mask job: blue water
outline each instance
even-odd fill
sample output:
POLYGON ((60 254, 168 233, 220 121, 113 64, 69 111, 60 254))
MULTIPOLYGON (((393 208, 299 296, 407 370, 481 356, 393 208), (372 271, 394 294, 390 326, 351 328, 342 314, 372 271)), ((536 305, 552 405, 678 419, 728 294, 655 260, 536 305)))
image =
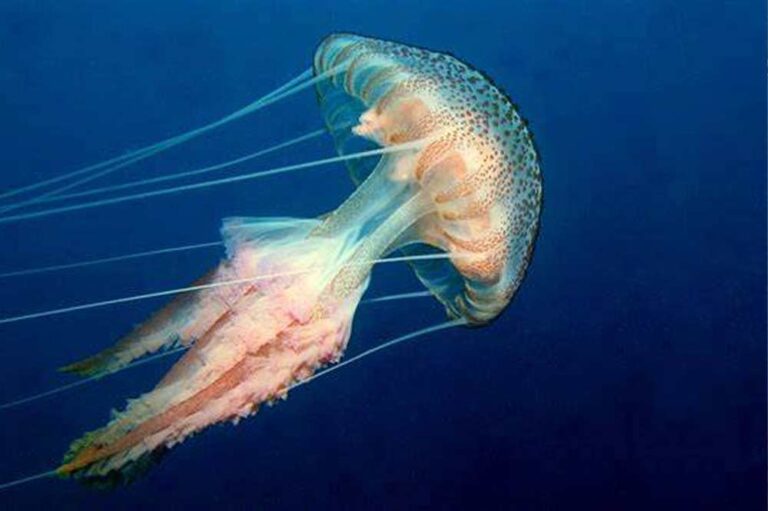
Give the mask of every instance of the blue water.
MULTIPOLYGON (((450 330, 380 354, 293 392, 288 400, 238 425, 215 427, 184 443, 138 483, 110 492, 94 491, 69 481, 41 480, 0 493, 2 509, 761 509, 765 499, 766 176, 765 7, 757 2, 568 0, 504 1, 155 1, 72 2, 5 0, 0 8, 0 188, 19 186, 118 154, 216 119, 288 80, 310 65, 315 46, 328 32, 350 31, 451 52, 487 73, 512 96, 530 122, 543 158, 545 201, 541 233, 530 272, 514 302, 497 322, 483 329, 450 330)), ((342 166, 0 226, 0 271, 215 240, 220 219, 232 215, 315 216, 338 205, 353 189, 342 166)), ((0 413, 0 482, 54 468, 71 439, 106 422, 109 410, 152 386, 168 367, 158 363, 56 397, 0 413)), ((162 303, 150 301, 0 326, 0 402, 70 381, 55 368, 106 347, 162 303)), ((3 316, 185 285, 215 264, 222 255, 216 249, 0 282, 0 312, 3 316)), ((104 181, 110 183, 223 161, 322 126, 313 94, 307 92, 104 181)), ((348 353, 354 353, 443 319, 441 308, 428 299, 361 307, 348 353)), ((325 137, 245 165, 251 171, 332 155, 331 141, 325 137)), ((404 265, 376 268, 369 295, 418 290, 418 283, 404 265)))

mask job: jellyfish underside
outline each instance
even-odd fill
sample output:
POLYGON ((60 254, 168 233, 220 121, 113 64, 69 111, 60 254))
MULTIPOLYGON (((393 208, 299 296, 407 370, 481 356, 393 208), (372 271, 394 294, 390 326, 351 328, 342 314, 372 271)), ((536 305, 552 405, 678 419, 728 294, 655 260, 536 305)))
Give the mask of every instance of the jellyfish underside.
MULTIPOLYGON (((316 84, 321 108, 341 154, 360 143, 404 149, 383 154, 373 167, 357 161, 348 165, 359 187, 335 210, 317 219, 275 218, 229 218, 221 229, 228 257, 198 282, 203 289, 180 296, 112 347, 63 369, 86 377, 113 372, 146 355, 178 346, 190 347, 153 390, 133 400, 105 426, 74 441, 56 473, 96 484, 130 480, 169 448, 211 424, 238 420, 256 412, 262 404, 284 398, 291 386, 312 376, 320 367, 339 361, 349 340, 355 311, 368 285, 373 262, 396 251, 413 254, 444 251, 448 259, 413 263, 418 277, 445 306, 449 315, 478 326, 495 318, 509 302, 526 271, 536 233, 540 195, 538 167, 528 133, 508 101, 490 110, 472 104, 473 94, 448 96, 444 91, 457 89, 452 81, 436 85, 437 79, 458 67, 474 87, 479 75, 451 57, 357 36, 331 36, 320 46, 315 59, 315 74, 343 65, 345 71, 316 84), (424 62, 437 56, 450 68, 425 73, 424 62), (515 147, 520 157, 514 165, 507 163, 508 147, 515 147), (513 130, 508 140, 491 136, 506 129, 513 130), (227 281, 241 281, 233 286, 204 286, 227 281), (351 130, 332 127, 348 125, 352 119, 358 123, 351 130), (507 124, 493 126, 496 117, 507 124)), ((499 94, 495 88, 487 92, 484 79, 477 94, 499 94)))

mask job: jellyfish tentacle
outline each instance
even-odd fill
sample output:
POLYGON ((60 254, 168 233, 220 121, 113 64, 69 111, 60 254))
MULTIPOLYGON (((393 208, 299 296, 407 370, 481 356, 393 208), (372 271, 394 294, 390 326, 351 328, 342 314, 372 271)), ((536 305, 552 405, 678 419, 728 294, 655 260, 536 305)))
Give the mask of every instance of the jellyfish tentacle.
POLYGON ((378 352, 385 350, 402 343, 433 333, 450 328, 467 325, 466 320, 460 318, 451 320, 428 327, 414 331, 383 343, 344 360, 335 365, 326 368, 318 372, 306 379, 299 381, 292 386, 291 390, 295 388, 309 383, 332 372, 336 371, 346 366, 368 357, 378 352))
POLYGON ((71 390, 100 380, 105 377, 130 369, 154 362, 180 353, 187 350, 188 346, 182 346, 176 348, 152 355, 139 360, 134 361, 127 365, 121 368, 108 373, 101 373, 90 376, 65 384, 57 386, 47 390, 11 400, 0 404, 0 410, 5 410, 33 402, 71 390))
MULTIPOLYGON (((323 80, 333 77, 343 72, 345 68, 343 64, 317 74, 314 78, 298 83, 295 79, 290 82, 291 86, 284 85, 241 109, 219 120, 202 127, 139 150, 123 159, 116 160, 115 165, 108 165, 103 169, 88 175, 72 183, 67 184, 33 198, 10 204, 0 208, 0 215, 22 207, 37 204, 43 199, 52 197, 91 181, 166 150, 251 113, 282 100, 308 88, 323 80)), ((310 75, 306 72, 296 78, 302 78, 310 75)), ((101 167, 87 168, 89 172, 101 167)))
POLYGON ((296 84, 308 78, 313 72, 308 69, 278 88, 237 111, 209 124, 203 126, 108 160, 91 165, 48 179, 7 191, 0 194, 0 199, 4 199, 41 188, 82 175, 86 177, 33 198, 10 204, 0 208, 0 214, 28 205, 34 204, 40 199, 53 196, 102 176, 185 142, 258 109, 262 103, 270 102, 277 97, 287 97, 284 92, 292 90, 296 84))
POLYGON ((154 256, 221 246, 222 241, 216 241, 212 242, 208 242, 184 245, 131 253, 120 255, 67 263, 10 271, 4 273, 0 273, 0 279, 21 276, 53 272, 62 270, 80 268, 149 257, 154 256))
POLYGON ((412 149, 423 143, 421 140, 383 148, 364 151, 355 153, 269 169, 230 177, 217 179, 134 194, 58 207, 27 213, 4 216, 0 217, 0 224, 16 222, 22 220, 45 217, 62 213, 88 209, 172 194, 234 183, 322 166, 326 166, 334 163, 412 149))
POLYGON ((406 300, 415 298, 419 298, 430 297, 431 293, 428 291, 418 291, 414 292, 410 292, 400 293, 388 295, 379 296, 363 300, 360 304, 370 304, 375 303, 395 301, 406 300))
MULTIPOLYGON (((0 318, 0 324, 4 324, 41 318, 121 304, 167 296, 189 293, 204 289, 230 286, 285 276, 285 274, 262 274, 226 281, 219 281, 182 288, 178 288, 127 296, 103 301, 93 302, 83 304, 8 317, 0 318)), ((415 255, 402 258, 390 258, 378 259, 361 263, 345 263, 340 266, 374 263, 380 263, 417 260, 423 258, 432 259, 432 256, 415 255)), ((298 273, 308 273, 309 269, 304 269, 298 273)), ((298 272, 289 272, 292 276, 298 272)))
POLYGON ((85 190, 67 194, 62 194, 38 200, 37 203, 45 203, 89 196, 104 193, 111 192, 191 177, 224 169, 300 143, 321 136, 327 132, 323 129, 318 129, 291 139, 231 160, 216 164, 192 170, 124 183, 85 190))
POLYGON ((0 324, 4 324, 40 318, 47 317, 114 305, 134 302, 143 300, 194 292, 211 288, 226 287, 275 277, 279 275, 257 275, 249 277, 237 279, 198 284, 188 287, 171 289, 127 296, 119 298, 54 309, 8 317, 0 318, 0 324))

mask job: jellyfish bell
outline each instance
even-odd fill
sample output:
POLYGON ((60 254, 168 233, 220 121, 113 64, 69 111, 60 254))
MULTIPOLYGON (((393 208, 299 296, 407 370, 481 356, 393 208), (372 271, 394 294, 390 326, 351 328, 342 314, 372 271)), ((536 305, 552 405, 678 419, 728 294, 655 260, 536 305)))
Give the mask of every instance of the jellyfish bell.
POLYGON ((398 153, 384 156, 374 171, 366 161, 354 160, 346 162, 356 183, 366 178, 357 193, 375 195, 387 188, 380 182, 389 178, 388 188, 407 187, 411 196, 423 196, 424 209, 397 242, 410 253, 423 253, 431 247, 456 256, 447 261, 433 260, 412 262, 416 273, 429 290, 447 307, 450 316, 461 317, 476 325, 494 319, 510 301, 527 271, 538 229, 542 189, 539 162, 529 129, 509 99, 487 77, 452 56, 385 41, 344 34, 329 36, 318 48, 315 58, 316 74, 337 66, 346 66, 347 71, 317 84, 322 110, 341 154, 357 141, 345 131, 331 129, 338 120, 360 119, 351 132, 384 146, 422 139, 431 139, 415 154, 398 153))
POLYGON ((133 400, 105 426, 75 441, 56 473, 89 481, 128 478, 146 467, 148 460, 215 422, 237 421, 256 412, 260 405, 283 398, 291 387, 312 377, 320 367, 340 360, 349 339, 354 315, 369 282, 373 264, 389 254, 403 252, 420 280, 443 305, 455 324, 483 325, 497 317, 510 302, 527 271, 538 229, 542 189, 538 159, 529 130, 509 99, 480 73, 450 55, 345 33, 326 37, 315 53, 313 78, 323 116, 341 157, 360 147, 380 147, 380 160, 345 159, 357 189, 336 209, 318 219, 272 218, 234 218, 225 220, 222 230, 228 257, 194 286, 194 292, 181 295, 116 345, 63 369, 84 376, 96 376, 117 370, 146 355, 178 345, 190 347, 153 390, 133 400))

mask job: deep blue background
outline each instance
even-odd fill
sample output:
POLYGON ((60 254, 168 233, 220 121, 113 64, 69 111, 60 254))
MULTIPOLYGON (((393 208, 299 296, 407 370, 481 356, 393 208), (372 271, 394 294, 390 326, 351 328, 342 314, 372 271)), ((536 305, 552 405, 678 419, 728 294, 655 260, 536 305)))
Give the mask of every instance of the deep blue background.
MULTIPOLYGON (((176 134, 235 110, 309 66, 316 44, 331 31, 352 31, 452 52, 489 74, 510 93, 530 122, 543 157, 545 204, 541 234, 529 276, 514 303, 496 323, 484 329, 451 331, 383 353, 292 393, 289 400, 237 426, 215 427, 177 449, 144 480, 107 494, 51 479, 0 493, 0 507, 78 509, 415 509, 557 509, 761 509, 765 499, 765 213, 765 14, 763 2, 687 0, 358 1, 58 1, 3 0, 0 11, 0 187, 25 184, 176 134)), ((337 205, 353 188, 340 167, 0 226, 1 271, 217 239, 219 219, 229 215, 316 215, 337 205)), ((72 438, 105 422, 108 410, 151 386, 166 368, 154 365, 55 398, 0 413, 0 482, 53 467, 72 438)), ((157 307, 159 302, 144 302, 0 327, 0 402, 69 381, 53 369, 106 346, 157 307)), ((215 263, 220 254, 208 251, 0 282, 0 316, 185 285, 215 263)), ((321 126, 313 95, 307 92, 110 179, 114 182, 226 160, 321 126)), ((427 299, 360 308, 349 354, 442 319, 441 308, 427 299)), ((245 166, 249 171, 331 155, 331 142, 326 137, 245 166)), ((405 266, 375 270, 370 295, 419 289, 405 266)))

